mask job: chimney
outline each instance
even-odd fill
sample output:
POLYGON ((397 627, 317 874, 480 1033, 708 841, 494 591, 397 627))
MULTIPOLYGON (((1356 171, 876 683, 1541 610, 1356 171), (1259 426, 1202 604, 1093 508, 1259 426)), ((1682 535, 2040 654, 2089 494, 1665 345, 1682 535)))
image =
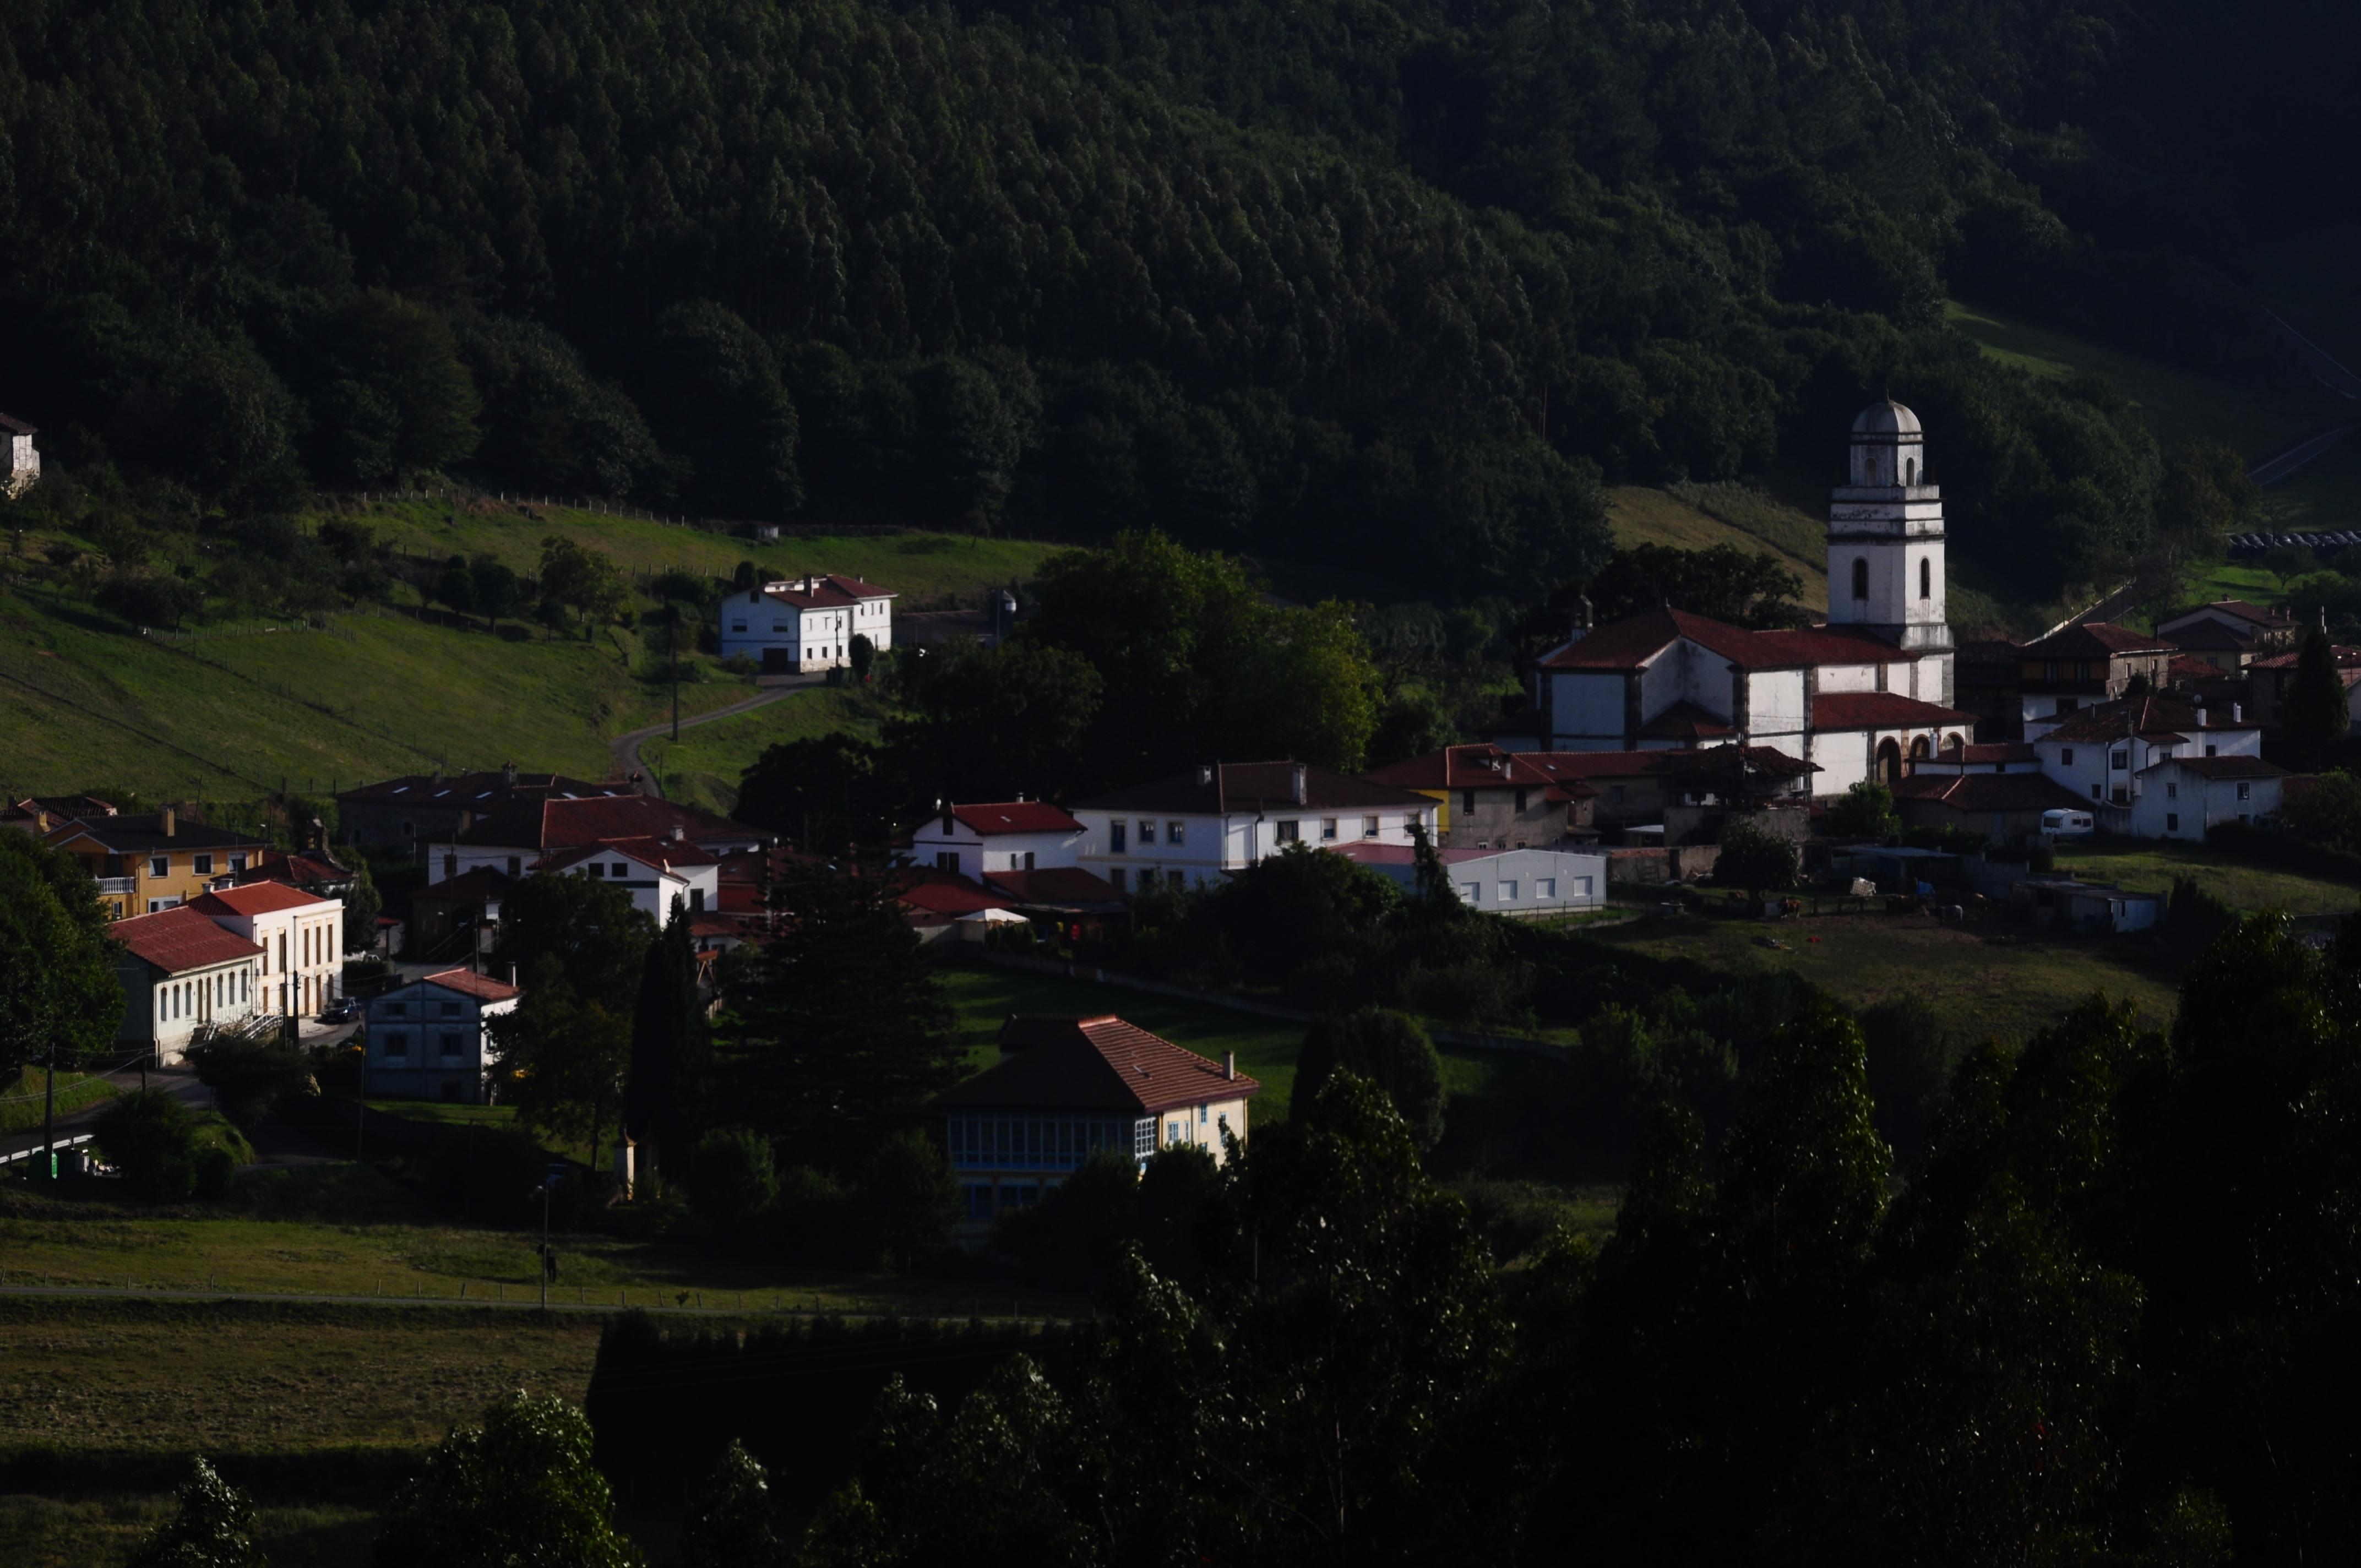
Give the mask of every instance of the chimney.
POLYGON ((176 837, 177 824, 177 815, 176 808, 170 806, 166 806, 161 809, 160 823, 162 835, 168 838, 176 837))
POLYGON ((1593 606, 1586 594, 1577 598, 1572 620, 1568 642, 1580 641, 1593 627, 1593 606))
POLYGON ((511 986, 517 985, 518 968, 516 963, 512 960, 507 964, 507 982, 511 986))
POLYGON ((2233 713, 2233 723, 2243 723, 2243 705, 2234 702, 2232 706, 2233 713))
POLYGON ((458 814, 457 836, 464 836, 472 829, 474 815, 473 810, 463 809, 458 814))
POLYGON ((675 843, 685 841, 685 825, 676 822, 672 828, 670 837, 675 843))
POLYGON ((1235 1080, 1237 1075, 1235 1049, 1224 1053, 1224 1073, 1225 1080, 1235 1080))
POLYGON ((1196 769, 1197 783, 1201 786, 1210 786, 1213 781, 1213 770, 1211 764, 1200 764, 1196 769))
POLYGON ((947 799, 941 805, 940 831, 947 836, 953 831, 955 817, 955 809, 952 802, 947 799))
POLYGON ((1291 781, 1293 804, 1300 806, 1308 805, 1308 771, 1306 765, 1299 762, 1292 765, 1291 781))
POLYGON ((319 817, 313 817, 309 824, 309 843, 308 848, 316 853, 324 853, 326 845, 324 825, 319 817))
POLYGON ((2208 710, 2204 706, 2200 706, 2195 709, 2197 725, 2200 729, 2206 727, 2208 720, 2208 710))

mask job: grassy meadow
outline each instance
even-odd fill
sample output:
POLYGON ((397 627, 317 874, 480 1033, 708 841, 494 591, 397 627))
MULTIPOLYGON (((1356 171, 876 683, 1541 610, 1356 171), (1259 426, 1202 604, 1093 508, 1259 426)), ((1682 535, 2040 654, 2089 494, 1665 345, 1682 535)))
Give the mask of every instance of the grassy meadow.
POLYGON ((669 798, 725 814, 734 808, 742 774, 769 746, 842 731, 874 740, 882 725, 885 706, 872 689, 820 687, 805 690, 750 712, 720 718, 684 730, 676 742, 663 735, 642 743, 641 755, 669 798))

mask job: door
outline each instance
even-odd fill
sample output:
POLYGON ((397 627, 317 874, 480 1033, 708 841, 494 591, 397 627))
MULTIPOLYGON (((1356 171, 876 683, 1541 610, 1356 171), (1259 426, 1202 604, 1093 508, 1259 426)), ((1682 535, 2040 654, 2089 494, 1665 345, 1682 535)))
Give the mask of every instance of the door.
POLYGON ((792 673, 795 667, 790 650, 785 647, 770 646, 763 650, 761 664, 764 674, 792 673))

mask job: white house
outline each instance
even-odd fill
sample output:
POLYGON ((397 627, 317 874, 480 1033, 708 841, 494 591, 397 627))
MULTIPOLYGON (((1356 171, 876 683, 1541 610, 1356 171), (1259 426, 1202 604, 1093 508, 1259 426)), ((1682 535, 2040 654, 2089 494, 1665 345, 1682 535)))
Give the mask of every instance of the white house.
POLYGON ((1080 863, 1123 893, 1167 881, 1199 886, 1297 843, 1319 847, 1357 841, 1409 847, 1414 823, 1434 840, 1439 803, 1425 795, 1299 762, 1208 764, 1076 804, 1071 812, 1083 829, 1080 863))
POLYGON ((2224 822, 2250 823, 2279 810, 2287 771, 2255 755, 2232 754, 2206 756, 2180 756, 2154 762, 2136 776, 2128 813, 2128 832, 2136 837, 2202 840, 2209 827, 2224 822))
POLYGON ((9 441, 10 459, 7 473, 0 478, 0 492, 11 499, 20 496, 39 480, 40 458, 32 440, 38 433, 37 428, 5 414, 0 414, 0 433, 5 433, 9 441))
POLYGON ((462 810, 454 834, 427 849, 429 883, 438 883, 483 867, 514 879, 522 878, 535 863, 555 853, 611 841, 648 839, 687 842, 715 857, 760 849, 771 840, 763 830, 651 795, 627 795, 582 798, 551 798, 516 804, 479 818, 462 810))
POLYGON ((719 909, 718 859, 690 840, 640 837, 599 841, 558 851, 532 863, 531 872, 583 876, 622 887, 630 894, 633 906, 650 915, 661 927, 671 920, 675 905, 690 916, 719 909))
POLYGON ((880 652, 892 647, 891 604, 896 594, 857 578, 838 574, 816 574, 730 593, 719 607, 720 643, 723 657, 742 654, 758 662, 766 672, 810 672, 851 664, 852 638, 864 635, 880 652))
POLYGON ((198 911, 225 929, 258 945, 263 952, 257 1013, 272 1015, 315 1016, 339 995, 341 985, 343 945, 343 900, 318 896, 282 883, 261 882, 214 889, 190 901, 188 907, 198 911))
POLYGON ((1078 867, 1086 833, 1082 824, 1069 813, 1049 803, 1019 799, 1013 802, 964 805, 948 804, 912 832, 912 855, 917 864, 953 872, 980 883, 987 872, 1019 872, 1078 867))
MULTIPOLYGON (((1486 912, 1528 917, 1573 913, 1605 905, 1608 883, 1608 859, 1602 854, 1533 849, 1491 850, 1463 848, 1438 851, 1449 883, 1465 904, 1486 912)), ((1416 884, 1415 850, 1393 845, 1358 843, 1340 846, 1337 851, 1410 889, 1416 884)))
POLYGON ((115 970, 126 996, 126 1010, 117 1033, 120 1045, 146 1050, 156 1066, 179 1063, 195 1032, 204 1025, 235 1025, 254 1017, 260 989, 258 972, 262 953, 258 945, 226 930, 192 907, 182 905, 155 913, 127 917, 109 926, 109 935, 122 944, 115 970))
POLYGON ((1953 645, 1946 616, 1944 524, 1938 488, 1925 482, 1923 434, 1912 411, 1888 401, 1865 409, 1852 425, 1850 484, 1834 490, 1827 537, 1830 587, 1830 622, 1808 630, 1755 631, 1666 608, 1591 629, 1587 611, 1578 614, 1568 641, 1541 657, 1533 674, 1534 730, 1520 740, 1526 750, 1618 751, 1731 744, 1771 748, 1817 767, 1816 793, 1838 795, 1863 778, 1900 779, 1907 761, 1966 742, 1973 717, 1953 707, 1953 645))
MULTIPOLYGON (((2243 757, 2260 760, 2261 727, 2245 717, 2237 705, 2211 709, 2152 696, 2123 699, 2028 723, 2028 734, 2045 776, 2102 807, 2131 807, 2142 787, 2138 782, 2156 763, 2179 758, 2243 757)), ((2110 824, 2113 830, 2133 831, 2129 824, 2110 824)))
POLYGON ((461 968, 428 975, 373 998, 364 1005, 367 1026, 364 1066, 364 1096, 438 1100, 480 1104, 485 1099, 487 1020, 514 1011, 522 993, 518 988, 461 968))

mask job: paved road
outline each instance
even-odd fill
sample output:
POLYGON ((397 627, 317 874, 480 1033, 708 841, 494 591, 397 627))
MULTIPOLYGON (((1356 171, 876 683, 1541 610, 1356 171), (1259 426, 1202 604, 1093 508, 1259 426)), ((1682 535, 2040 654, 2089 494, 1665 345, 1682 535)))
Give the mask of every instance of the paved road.
MULTIPOLYGON (((150 1069, 146 1078, 150 1087, 166 1088, 193 1109, 203 1109, 212 1105, 212 1092, 200 1083, 193 1072, 184 1069, 150 1069)), ((107 1105, 104 1100, 57 1116, 57 1133, 60 1139, 90 1130, 88 1125, 107 1105)), ((0 1157, 15 1156, 42 1147, 43 1133, 38 1126, 27 1132, 0 1135, 0 1157)), ((137 1068, 126 1068, 104 1074, 107 1078, 125 1088, 137 1089, 141 1079, 137 1068)))
POLYGON ((2357 426, 2343 426, 2310 438, 2266 460, 2250 471, 2249 477, 2257 485, 2268 486, 2287 478, 2352 435, 2357 426))
POLYGON ((2325 386, 2349 399, 2361 399, 2361 378, 2344 366, 2332 356, 2273 313, 2265 312, 2275 332, 2312 374, 2325 386))
MULTIPOLYGON (((793 674, 757 677, 762 689, 756 696, 727 707, 679 720, 683 729, 760 708, 825 682, 824 674, 793 674)), ((637 773, 642 780, 643 792, 662 797, 661 784, 642 760, 640 747, 645 740, 670 734, 672 726, 668 720, 619 736, 611 744, 617 776, 627 779, 637 773)))

